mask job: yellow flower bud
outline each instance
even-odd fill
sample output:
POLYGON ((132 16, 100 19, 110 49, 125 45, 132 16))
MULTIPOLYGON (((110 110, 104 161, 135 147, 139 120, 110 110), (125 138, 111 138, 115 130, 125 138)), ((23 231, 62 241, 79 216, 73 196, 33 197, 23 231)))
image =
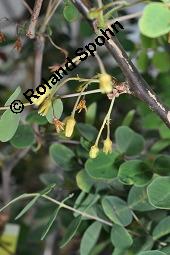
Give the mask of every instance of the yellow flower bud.
POLYGON ((93 19, 98 18, 98 17, 100 13, 99 11, 94 8, 93 8, 89 11, 88 16, 89 19, 93 19))
POLYGON ((112 92, 113 87, 112 86, 112 78, 109 74, 105 73, 101 73, 99 77, 100 85, 100 89, 102 93, 108 93, 112 92))
POLYGON ((92 158, 96 158, 99 152, 99 150, 98 146, 94 145, 90 148, 89 157, 92 158))
POLYGON ((49 109, 51 106, 52 105, 51 98, 46 98, 41 105, 38 111, 38 113, 42 116, 46 116, 49 110, 49 109))
POLYGON ((106 140, 104 140, 104 143, 103 152, 107 154, 112 152, 112 140, 111 142, 110 138, 106 138, 106 140))
POLYGON ((69 116, 66 120, 65 135, 67 137, 71 137, 73 133, 76 122, 73 116, 69 116))

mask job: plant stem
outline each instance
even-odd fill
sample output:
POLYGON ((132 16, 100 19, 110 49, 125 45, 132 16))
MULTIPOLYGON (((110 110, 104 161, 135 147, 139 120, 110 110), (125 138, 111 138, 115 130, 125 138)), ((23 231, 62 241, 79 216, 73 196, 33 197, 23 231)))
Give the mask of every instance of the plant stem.
POLYGON ((35 38, 35 29, 38 19, 40 12, 42 6, 43 0, 36 0, 35 3, 31 17, 31 19, 29 27, 26 35, 31 39, 35 38))
POLYGON ((96 140, 95 145, 98 146, 99 140, 101 136, 102 132, 107 121, 110 120, 110 117, 114 103, 115 99, 115 97, 113 97, 109 108, 108 112, 105 117, 102 125, 99 132, 96 140))
MULTIPOLYGON (((98 221, 104 224, 109 226, 113 226, 113 224, 112 223, 108 221, 103 219, 96 216, 91 215, 87 213, 74 208, 65 204, 64 203, 54 199, 46 195, 41 195, 41 197, 42 197, 53 203, 61 207, 59 208, 64 208, 83 216, 83 217, 87 217, 86 218, 98 221)), ((0 212, 7 208, 10 205, 22 199, 31 198, 31 197, 35 197, 40 194, 38 193, 32 193, 28 194, 24 194, 16 198, 11 201, 6 205, 4 207, 0 209, 0 212)))

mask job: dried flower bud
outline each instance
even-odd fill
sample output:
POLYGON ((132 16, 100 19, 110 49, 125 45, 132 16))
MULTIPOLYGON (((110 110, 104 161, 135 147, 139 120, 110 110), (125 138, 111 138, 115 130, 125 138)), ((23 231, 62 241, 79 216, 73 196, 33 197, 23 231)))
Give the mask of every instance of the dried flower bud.
POLYGON ((73 116, 69 116, 66 120, 65 137, 66 136, 67 137, 71 137, 73 133, 76 122, 73 116))
POLYGON ((51 98, 50 99, 49 97, 45 99, 39 109, 38 113, 42 116, 46 116, 49 110, 49 109, 51 106, 52 105, 51 98))
POLYGON ((84 108, 87 113, 86 101, 85 100, 81 100, 77 106, 76 109, 78 112, 79 114, 84 108))
POLYGON ((22 44, 20 38, 18 37, 15 43, 14 48, 15 49, 19 52, 22 48, 22 44))
POLYGON ((100 85, 100 89, 102 93, 108 93, 112 92, 112 78, 109 74, 105 73, 101 73, 99 77, 100 85))
POLYGON ((6 38, 4 33, 2 32, 0 32, 0 43, 5 42, 6 38))
POLYGON ((103 152, 107 154, 112 152, 112 140, 111 142, 110 138, 106 138, 104 141, 104 143, 103 152))
POLYGON ((96 158, 99 152, 99 149, 97 145, 93 145, 90 149, 89 156, 91 158, 96 158))
POLYGON ((54 123, 57 133, 61 133, 59 132, 64 130, 64 127, 65 123, 61 122, 59 119, 55 118, 54 117, 53 122, 54 123))

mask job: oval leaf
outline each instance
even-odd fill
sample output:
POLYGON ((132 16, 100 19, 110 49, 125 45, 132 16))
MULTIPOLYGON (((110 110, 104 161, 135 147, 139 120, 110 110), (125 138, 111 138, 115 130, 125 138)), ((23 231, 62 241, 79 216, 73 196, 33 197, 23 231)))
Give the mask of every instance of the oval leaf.
POLYGON ((128 206, 133 210, 144 212, 145 211, 156 210, 154 209, 156 208, 149 204, 147 192, 145 187, 137 187, 133 186, 130 191, 128 195, 128 206))
POLYGON ((170 209, 170 177, 156 177, 148 187, 147 190, 149 201, 151 204, 157 208, 166 209, 170 209))
POLYGON ((9 141, 14 135, 18 127, 21 115, 20 114, 16 114, 14 113, 10 110, 6 110, 1 117, 0 122, 0 141, 5 142, 9 141))
POLYGON ((11 95, 7 101, 6 100, 5 106, 8 106, 15 100, 15 98, 16 100, 19 95, 21 91, 21 88, 19 87, 18 86, 12 95, 11 95))
POLYGON ((119 169, 118 176, 121 182, 125 183, 123 184, 131 185, 133 184, 137 186, 142 186, 147 184, 151 179, 153 174, 149 168, 143 161, 139 160, 129 160, 121 165, 119 169))
POLYGON ((152 235, 154 240, 157 240, 162 237, 170 233, 170 216, 169 216, 164 219, 162 219, 154 229, 152 235))
POLYGON ((132 155, 136 155, 140 153, 143 149, 144 145, 144 140, 142 136, 136 133, 128 127, 126 126, 122 126, 118 128, 117 129, 115 133, 115 137, 117 146, 121 153, 131 156, 132 155))
POLYGON ((117 169, 115 169, 114 164, 115 160, 118 155, 116 152, 107 155, 104 153, 100 152, 96 159, 89 159, 86 161, 85 168, 86 172, 87 170, 88 175, 92 177, 93 178, 103 180, 107 180, 115 178, 117 175, 117 169))
POLYGON ((139 26, 142 33, 147 36, 153 38, 155 38, 165 34, 169 32, 170 30, 170 24, 169 19, 170 15, 170 11, 166 5, 161 3, 149 3, 145 8, 142 16, 139 22, 139 26))
POLYGON ((116 248, 124 249, 131 246, 133 242, 131 235, 130 235, 126 229, 122 226, 114 224, 114 225, 111 231, 111 241, 116 248))
POLYGON ((99 237, 101 231, 102 225, 102 224, 98 222, 93 222, 95 223, 91 224, 85 232, 82 238, 80 248, 80 255, 89 255, 90 253, 90 252, 95 245, 99 237))
POLYGON ((138 254, 139 255, 167 255, 165 253, 157 250, 153 250, 151 251, 144 251, 138 254))
POLYGON ((92 180, 85 171, 86 170, 81 170, 81 172, 80 170, 76 176, 76 179, 78 187, 83 191, 88 193, 90 190, 93 184, 92 180))
POLYGON ((50 107, 48 112, 46 116, 47 119, 49 123, 53 123, 53 118, 55 117, 59 119, 61 117, 63 110, 63 104, 61 100, 62 99, 57 99, 53 101, 53 105, 50 107))
POLYGON ((117 197, 113 196, 105 196, 102 200, 102 206, 104 211, 108 218, 114 222, 115 223, 119 225, 127 226, 128 225, 132 222, 132 213, 130 209, 128 207, 125 201, 117 197))
POLYGON ((72 238, 73 238, 77 231, 80 225, 81 221, 81 216, 78 216, 78 217, 74 219, 68 227, 64 237, 62 241, 61 240, 61 244, 60 247, 62 248, 69 243, 72 238))
POLYGON ((51 156, 58 165, 62 167, 66 170, 72 170, 74 168, 73 159, 75 155, 73 151, 67 147, 61 144, 54 144, 50 146, 50 154, 51 156))
POLYGON ((13 146, 17 148, 24 148, 30 146, 34 143, 35 139, 33 130, 31 126, 27 125, 20 125, 17 130, 15 134, 11 140, 12 141, 10 141, 13 146))

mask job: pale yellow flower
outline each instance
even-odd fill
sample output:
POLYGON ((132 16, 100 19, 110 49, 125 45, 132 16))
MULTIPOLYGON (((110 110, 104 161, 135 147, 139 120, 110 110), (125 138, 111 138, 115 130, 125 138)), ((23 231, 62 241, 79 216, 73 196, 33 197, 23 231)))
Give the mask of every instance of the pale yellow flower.
POLYGON ((109 74, 105 73, 101 73, 99 76, 100 85, 100 89, 102 93, 111 93, 113 88, 112 85, 112 78, 109 74))
POLYGON ((49 110, 49 109, 51 106, 52 105, 51 98, 46 98, 41 105, 38 111, 38 113, 42 116, 46 116, 49 110))
POLYGON ((99 152, 99 149, 97 145, 93 145, 90 149, 89 153, 89 157, 93 159, 96 158, 99 152))
POLYGON ((73 116, 68 116, 70 117, 67 117, 66 121, 65 136, 67 137, 71 137, 73 133, 76 122, 73 116))
POLYGON ((105 139, 104 142, 103 152, 107 154, 108 154, 112 152, 112 142, 109 137, 105 139))
POLYGON ((35 95, 39 96, 39 98, 36 98, 32 97, 31 99, 34 105, 35 103, 36 106, 40 106, 38 105, 42 104, 43 101, 50 95, 51 91, 51 89, 47 88, 49 87, 44 85, 46 89, 46 92, 42 95, 38 94, 37 90, 34 94, 35 95))

